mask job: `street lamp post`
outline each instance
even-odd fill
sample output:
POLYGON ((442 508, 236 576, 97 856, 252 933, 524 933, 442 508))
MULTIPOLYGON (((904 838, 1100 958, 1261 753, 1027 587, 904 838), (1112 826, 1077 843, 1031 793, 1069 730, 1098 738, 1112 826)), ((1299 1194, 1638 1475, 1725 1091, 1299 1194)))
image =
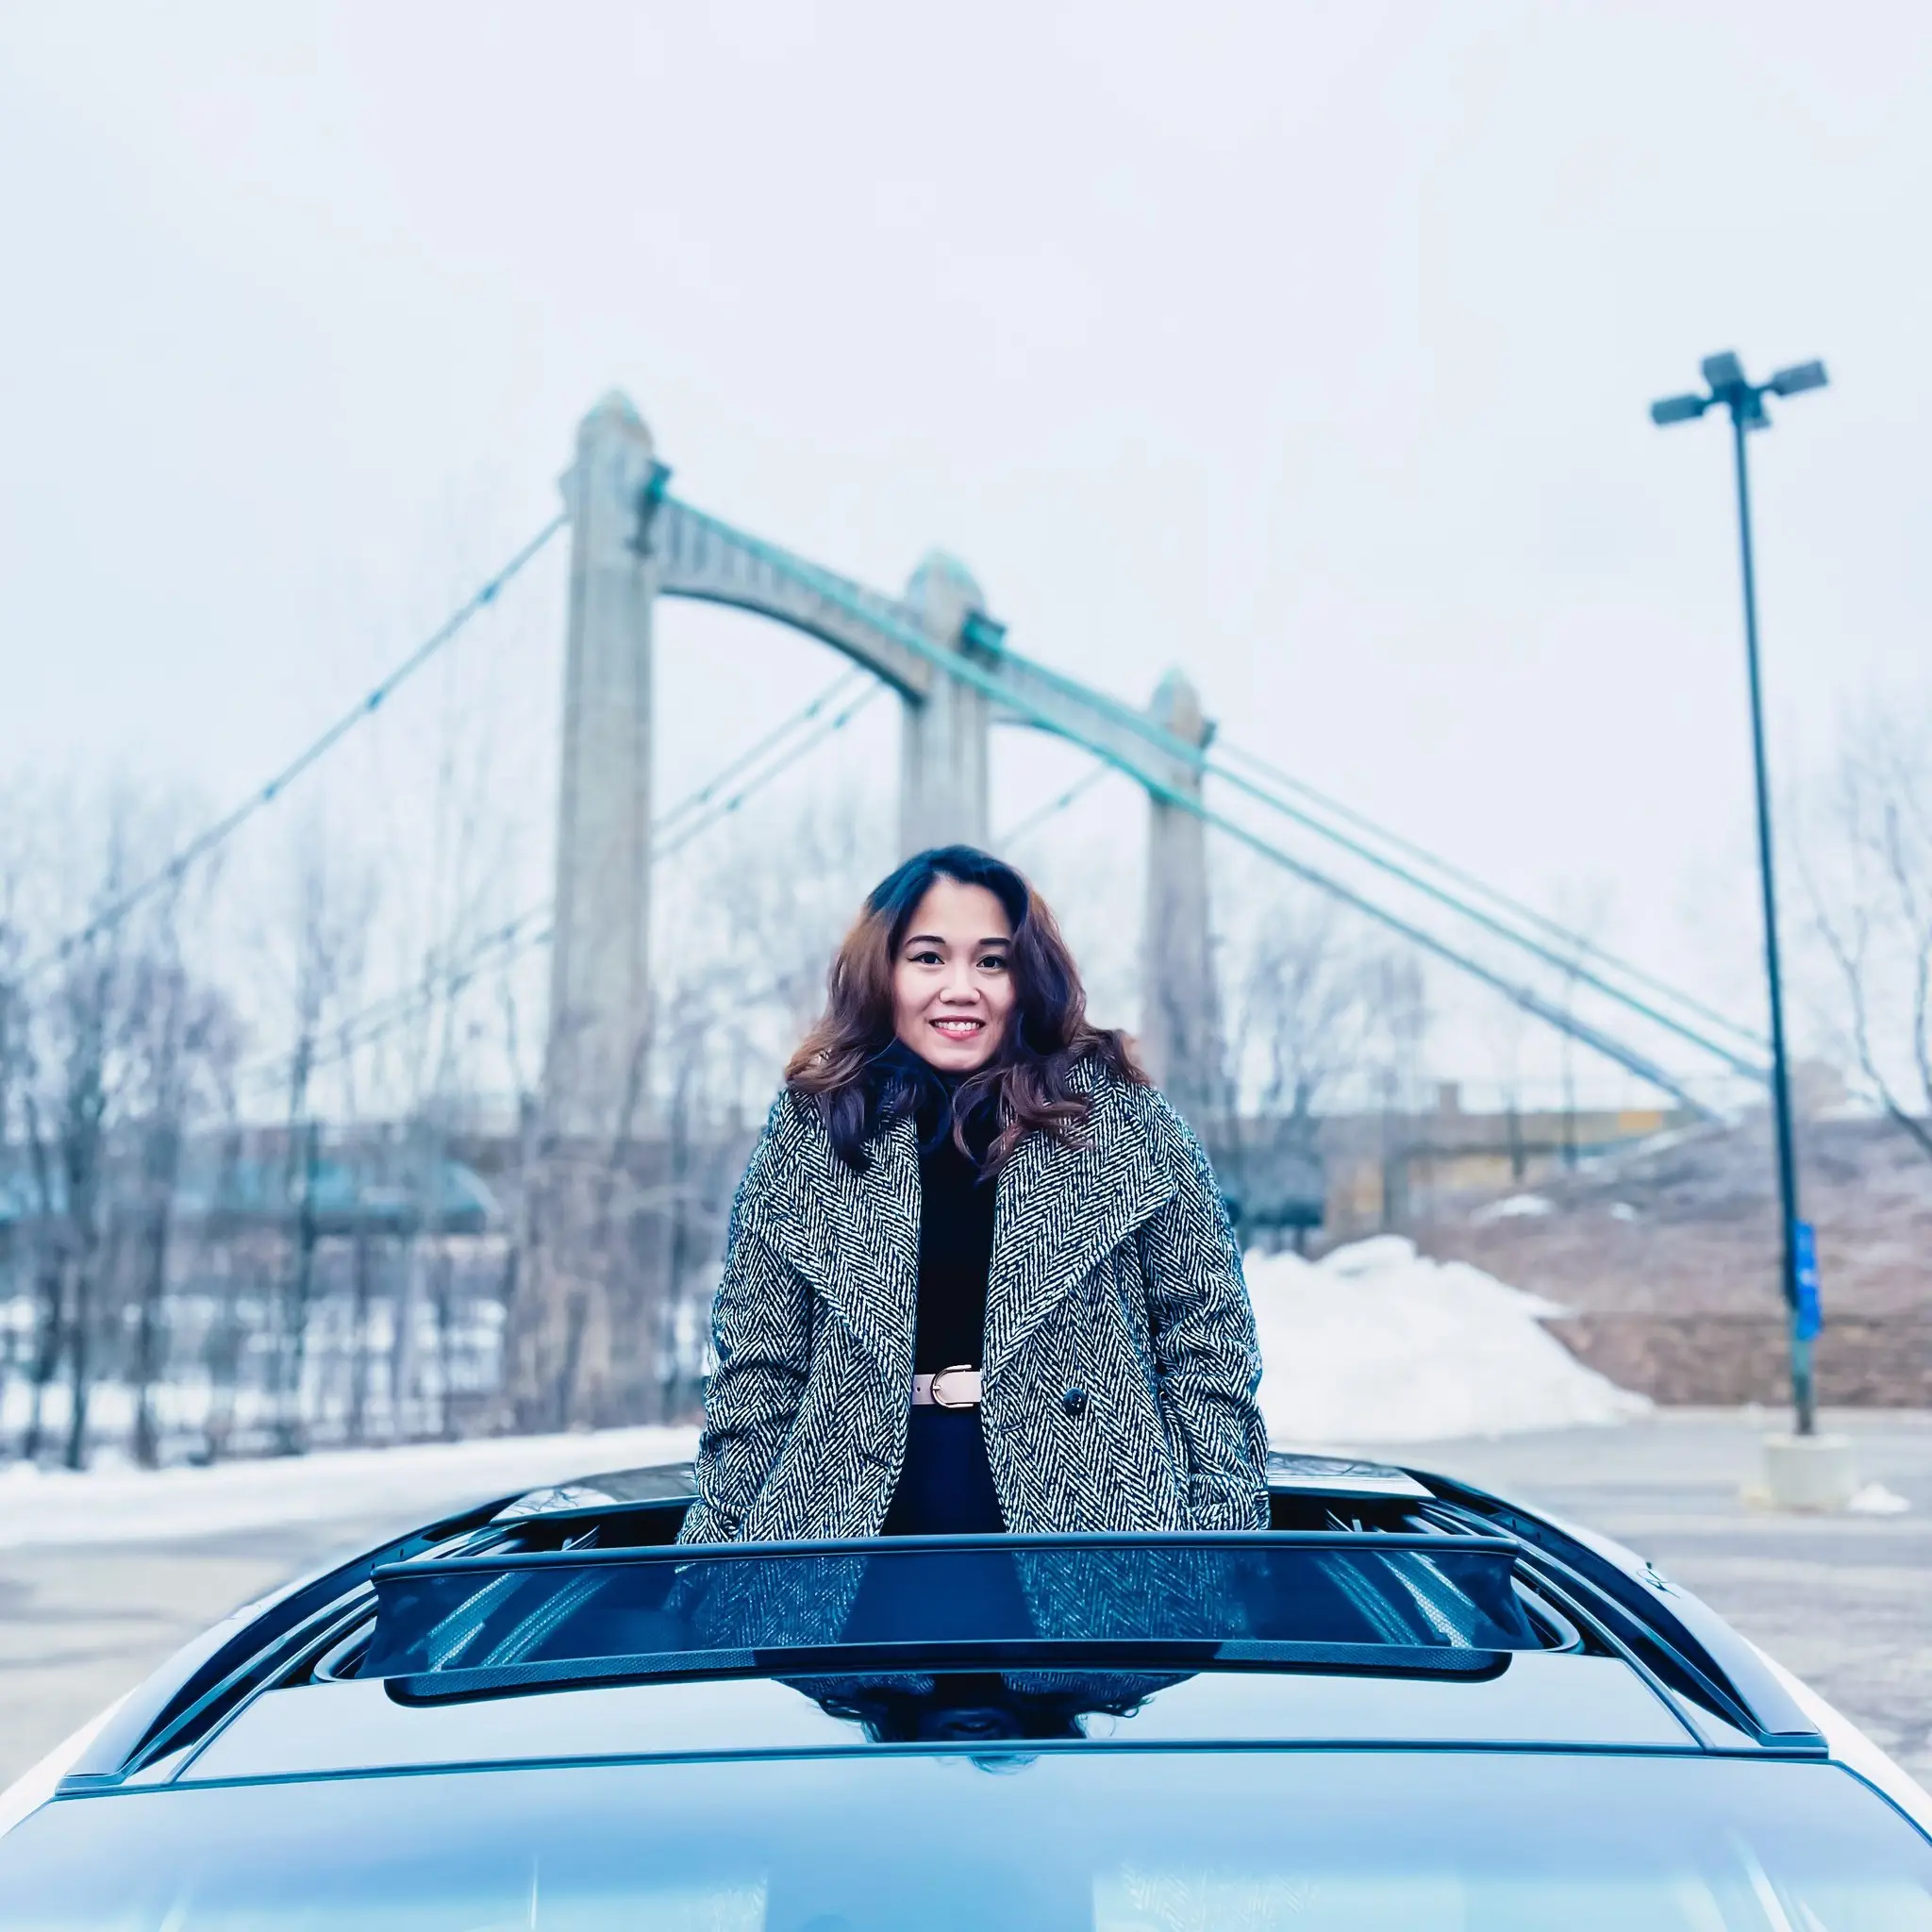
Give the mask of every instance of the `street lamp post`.
POLYGON ((1750 383, 1735 352, 1707 357, 1701 367, 1708 392, 1681 394, 1652 403, 1651 417, 1660 427, 1698 418, 1715 405, 1728 409, 1732 424, 1741 563, 1758 849, 1772 1049, 1772 1088, 1782 1226, 1782 1285, 1790 1326, 1790 1363, 1796 1433, 1808 1437, 1815 1432, 1811 1324, 1800 1300, 1800 1217, 1791 1103, 1785 1034, 1771 808, 1762 707, 1746 441, 1748 432, 1771 426, 1763 400, 1768 393, 1788 396, 1826 385, 1824 362, 1814 361, 1783 369, 1760 386, 1750 383))

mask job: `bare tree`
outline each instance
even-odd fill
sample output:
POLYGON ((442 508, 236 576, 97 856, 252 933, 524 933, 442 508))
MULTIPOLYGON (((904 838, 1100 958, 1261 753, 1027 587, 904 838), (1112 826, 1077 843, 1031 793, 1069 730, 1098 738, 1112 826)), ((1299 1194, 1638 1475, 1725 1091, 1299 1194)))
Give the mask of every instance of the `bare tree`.
MULTIPOLYGON (((358 1445, 368 1440, 374 1318, 379 1254, 376 1232, 367 1208, 382 1143, 363 1124, 358 1079, 362 977, 369 955, 366 943, 353 947, 353 969, 344 969, 331 1047, 339 1080, 341 1116, 349 1127, 344 1149, 353 1207, 350 1239, 350 1307, 344 1341, 344 1430, 347 1441, 358 1445)), ((364 926, 374 926, 377 891, 374 873, 364 874, 359 892, 364 926)))
POLYGON ((317 1193, 323 1169, 323 1138, 311 1093, 319 1055, 339 1009, 360 984, 375 904, 374 881, 367 874, 355 872, 326 846, 313 822, 297 833, 291 885, 291 942, 282 974, 294 1024, 289 1059, 283 1177, 290 1216, 288 1252, 278 1306, 274 1398, 275 1444, 285 1454, 306 1447, 305 1390, 320 1232, 317 1193))
MULTIPOLYGON (((232 1230, 225 1238, 209 1241, 208 1265, 213 1280, 212 1313, 204 1340, 203 1366, 208 1378, 208 1401, 203 1419, 200 1459, 212 1465, 226 1452, 233 1430, 244 1334, 239 1301, 245 1245, 232 1230)), ((224 1087, 224 1119, 218 1140, 210 1204, 215 1209, 233 1199, 243 1157, 244 1137, 235 1087, 231 1079, 224 1087)))
POLYGON ((27 1462, 37 1461, 44 1448, 48 1396, 58 1372, 66 1324, 67 1268, 60 1213, 63 1198, 57 1191, 57 1156, 35 1087, 28 1083, 22 1095, 23 1133, 33 1218, 34 1334, 29 1358, 29 1411, 21 1452, 27 1462))
POLYGON ((1530 1016, 1519 1003, 1500 996, 1484 1000, 1481 1009, 1482 1030, 1488 1042, 1505 1120, 1506 1145, 1512 1181, 1521 1182, 1526 1172, 1528 1156, 1524 1124, 1524 1055, 1530 1016))
POLYGON ((1411 1149, 1406 1118, 1418 1110, 1429 1019, 1424 974, 1418 959, 1409 952, 1388 950, 1371 956, 1364 975, 1368 1003, 1369 1062, 1382 1123, 1383 1186, 1382 1223, 1386 1228, 1400 1225, 1409 1215, 1411 1149))
MULTIPOLYGON (((29 1175, 23 1158, 25 1150, 25 1119, 32 1066, 28 996, 25 976, 28 942, 22 916, 22 855, 10 846, 0 854, 0 1235, 6 1245, 0 1255, 11 1282, 32 1278, 31 1244, 25 1237, 30 1223, 29 1175)), ((14 1367, 15 1337, 9 1324, 6 1339, 7 1356, 0 1363, 0 1413, 4 1413, 14 1367)))
POLYGON ((1366 1007, 1359 928, 1332 899, 1249 866, 1237 888, 1222 895, 1239 915, 1221 941, 1230 1026, 1225 1047, 1230 1103, 1212 1147, 1225 1185, 1256 1239, 1268 1240, 1291 1225, 1297 1248, 1305 1244, 1311 1211, 1318 1213, 1321 1170, 1316 1112, 1363 1070, 1366 1007))
MULTIPOLYGON (((128 1095, 131 935, 127 920, 111 914, 139 868, 129 839, 137 815, 131 796, 118 792, 108 803, 95 886, 80 935, 63 945, 50 985, 45 1015, 44 1101, 37 1102, 32 1128, 44 1230, 57 1246, 58 1285, 48 1297, 59 1354, 67 1369, 67 1411, 62 1460, 71 1470, 85 1467, 89 1443, 90 1407, 104 1337, 105 1297, 112 1276, 119 1232, 109 1195, 110 1132, 128 1095), (43 1108, 47 1141, 41 1139, 43 1108)), ((41 1415, 38 1403, 29 1434, 38 1453, 41 1415)), ((70 841, 85 851, 85 834, 71 823, 70 841)), ((68 862, 86 866, 77 850, 68 862)))
MULTIPOLYGON (((171 812, 116 792, 98 815, 71 808, 41 814, 41 923, 76 935, 38 956, 39 966, 0 975, 0 1159, 17 1174, 28 1209, 35 1317, 29 1368, 31 1390, 23 1454, 37 1458, 50 1444, 55 1387, 65 1370, 64 1461, 77 1469, 88 1459, 95 1384, 125 1374, 137 1391, 135 1449, 145 1462, 159 1455, 155 1390, 163 1374, 174 1205, 184 1135, 204 1085, 203 1071, 231 1058, 236 1034, 226 1007, 186 963, 182 941, 189 895, 200 912, 213 881, 175 875, 141 904, 124 904, 129 880, 149 874, 155 860, 138 848, 164 847, 171 812), (74 893, 75 880, 91 882, 84 898, 74 893)), ((17 865, 9 862, 0 963, 22 958, 17 865)))
POLYGON ((178 960, 142 961, 142 977, 148 982, 135 997, 140 1019, 132 1044, 137 1078, 143 1090, 137 1103, 140 1147, 140 1243, 136 1297, 137 1323, 131 1378, 135 1391, 134 1452, 142 1467, 158 1467, 161 1452, 161 1424, 156 1394, 167 1358, 166 1306, 175 1192, 178 1182, 187 1102, 184 1064, 191 1051, 178 960))
POLYGON ((1359 1069, 1363 1056, 1364 988, 1360 941, 1332 900, 1310 891, 1281 888, 1268 901, 1246 941, 1237 984, 1230 1054, 1240 1095, 1250 1096, 1257 1112, 1307 1120, 1332 1083, 1359 1069))
POLYGON ((865 892, 891 862, 891 847, 877 812, 858 791, 848 788, 789 808, 776 803, 693 851, 665 895, 676 908, 678 931, 702 935, 691 957, 672 963, 672 982, 690 985, 713 976, 719 1008, 734 1010, 746 1032, 763 1041, 768 1074, 774 1074, 824 1006, 827 967, 865 892))
POLYGON ((710 1289, 734 1167, 743 1159, 750 1118, 762 1113, 785 1059, 823 1004, 826 966, 861 894, 890 859, 889 828, 853 793, 838 793, 801 805, 774 798, 729 821, 660 870, 657 884, 663 953, 655 974, 650 1089, 636 1081, 616 1132, 599 1143, 547 1142, 526 1170, 515 1295, 508 1329, 506 1407, 519 1427, 557 1428, 579 1421, 656 1420, 688 1402, 683 1354, 699 1302, 710 1289))
POLYGON ((1817 935, 1834 969, 1842 1001, 1840 1033, 1867 1084, 1890 1118, 1932 1158, 1932 716, 1894 707, 1870 709, 1847 727, 1823 822, 1828 875, 1822 877, 1809 841, 1800 855, 1817 935))
MULTIPOLYGON (((122 986, 121 928, 113 925, 85 941, 63 970, 55 1001, 60 1043, 56 1137, 62 1198, 61 1230, 65 1357, 68 1370, 68 1413, 63 1462, 70 1470, 84 1468, 98 1333, 108 1127, 115 1080, 122 986)), ((119 866, 108 874, 110 887, 119 888, 119 866)))
MULTIPOLYGON (((1556 893, 1557 914, 1571 940, 1560 947, 1565 963, 1558 1005, 1566 1019, 1574 1015, 1583 968, 1610 921, 1611 897, 1608 886, 1601 879, 1586 881, 1565 880, 1556 893)), ((1567 1029, 1560 1035, 1559 1051, 1564 1128, 1563 1159, 1566 1169, 1574 1171, 1578 1166, 1575 1039, 1567 1029)))
POLYGON ((0 852, 0 1188, 8 1184, 8 1159, 13 1145, 20 1102, 31 1061, 28 994, 24 973, 27 963, 27 940, 20 903, 23 884, 18 854, 0 852))
POLYGON ((503 1284, 505 1357, 499 1368, 507 1386, 511 1379, 510 1347, 526 1321, 526 1305, 536 1300, 542 1264, 539 1247, 542 1233, 542 1111, 534 1042, 525 1038, 514 953, 500 948, 496 958, 494 977, 506 1063, 509 1072, 515 1105, 515 1139, 512 1174, 513 1210, 506 1246, 503 1284))
MULTIPOLYGON (((147 941, 129 966, 126 1031, 129 1126, 136 1142, 133 1207, 138 1224, 134 1352, 129 1377, 135 1395, 134 1453, 142 1466, 156 1467, 161 1457, 161 1425, 156 1392, 169 1365, 167 1318, 175 1208, 186 1138, 200 1112, 209 1109, 229 1092, 240 1033, 225 998, 195 979, 181 958, 182 885, 177 879, 144 922, 147 941)), ((212 875, 204 875, 198 898, 212 892, 212 875)))

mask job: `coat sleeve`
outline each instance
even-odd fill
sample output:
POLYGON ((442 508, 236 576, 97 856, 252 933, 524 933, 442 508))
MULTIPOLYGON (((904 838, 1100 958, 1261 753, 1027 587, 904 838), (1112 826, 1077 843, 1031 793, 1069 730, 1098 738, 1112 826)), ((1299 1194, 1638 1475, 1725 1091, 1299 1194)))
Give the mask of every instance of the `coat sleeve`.
POLYGON ((1209 1160, 1197 1139, 1163 1097, 1154 1096, 1158 1117, 1152 1129, 1173 1147, 1178 1190, 1141 1231, 1144 1291, 1161 1406, 1187 1460, 1188 1501, 1194 1526, 1205 1530, 1266 1527, 1265 1427, 1256 1397, 1262 1366, 1240 1252, 1209 1160))
POLYGON ((778 1458, 799 1407, 810 1358, 810 1288, 805 1279, 760 1230, 763 1208, 778 1182, 775 1141, 787 1097, 781 1094, 748 1163, 734 1201, 722 1275, 712 1307, 712 1337, 716 1366, 709 1383, 694 1473, 697 1496, 678 1533, 681 1543, 711 1543, 734 1541, 778 1458))

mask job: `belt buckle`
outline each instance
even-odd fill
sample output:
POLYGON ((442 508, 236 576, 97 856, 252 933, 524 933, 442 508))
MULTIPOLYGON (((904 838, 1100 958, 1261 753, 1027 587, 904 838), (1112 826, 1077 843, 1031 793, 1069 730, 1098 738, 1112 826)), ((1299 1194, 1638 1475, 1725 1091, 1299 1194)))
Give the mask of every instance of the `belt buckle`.
POLYGON ((978 1405, 973 1400, 948 1401, 941 1391, 944 1377, 958 1374, 969 1374, 973 1373, 971 1364, 957 1364, 934 1373, 928 1385, 930 1399, 933 1406, 952 1411, 970 1410, 978 1405))

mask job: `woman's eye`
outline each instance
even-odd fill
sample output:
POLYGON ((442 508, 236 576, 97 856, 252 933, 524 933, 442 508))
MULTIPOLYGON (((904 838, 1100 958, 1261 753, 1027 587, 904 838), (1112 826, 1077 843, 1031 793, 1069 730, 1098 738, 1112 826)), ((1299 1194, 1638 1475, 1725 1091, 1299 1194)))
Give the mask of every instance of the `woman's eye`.
POLYGON ((1008 962, 1004 955, 987 955, 980 960, 981 968, 996 971, 1005 971, 1008 962))

